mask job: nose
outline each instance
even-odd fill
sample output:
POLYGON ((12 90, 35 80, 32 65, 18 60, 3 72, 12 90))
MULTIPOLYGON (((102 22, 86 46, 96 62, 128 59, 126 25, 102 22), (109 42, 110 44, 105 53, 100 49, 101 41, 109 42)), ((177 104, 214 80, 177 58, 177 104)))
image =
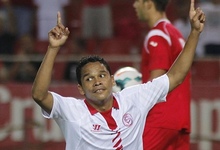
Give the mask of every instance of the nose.
POLYGON ((97 86, 102 84, 100 80, 97 78, 96 77, 94 85, 97 86))

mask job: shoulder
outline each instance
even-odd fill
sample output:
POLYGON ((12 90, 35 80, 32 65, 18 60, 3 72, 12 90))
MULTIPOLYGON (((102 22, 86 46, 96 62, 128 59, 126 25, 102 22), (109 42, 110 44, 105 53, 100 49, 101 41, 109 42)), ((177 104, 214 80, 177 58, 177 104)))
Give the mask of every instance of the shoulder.
POLYGON ((153 38, 155 40, 156 39, 161 40, 162 39, 168 42, 169 44, 170 45, 171 45, 171 41, 170 36, 163 31, 163 30, 155 28, 156 29, 152 29, 148 34, 146 37, 144 42, 145 44, 149 42, 149 40, 153 38))
POLYGON ((165 19, 162 20, 159 20, 155 25, 149 32, 147 36, 149 38, 153 36, 158 36, 166 38, 169 37, 168 29, 166 29, 173 26, 170 22, 169 20, 165 19))
POLYGON ((82 104, 85 102, 81 99, 79 99, 72 97, 66 97, 54 92, 51 92, 52 95, 54 100, 55 101, 59 103, 61 103, 65 105, 76 104, 82 104))

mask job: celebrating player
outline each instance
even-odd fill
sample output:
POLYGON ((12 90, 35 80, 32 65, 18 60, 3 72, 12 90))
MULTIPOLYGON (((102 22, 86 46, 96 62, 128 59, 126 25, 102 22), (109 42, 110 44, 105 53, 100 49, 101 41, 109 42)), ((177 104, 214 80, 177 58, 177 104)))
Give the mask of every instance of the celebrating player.
POLYGON ((79 93, 85 96, 85 100, 80 100, 73 97, 64 97, 57 93, 49 91, 50 84, 53 65, 59 50, 60 46, 64 44, 68 37, 69 33, 68 28, 64 27, 61 21, 60 13, 58 13, 57 25, 49 33, 49 45, 45 56, 34 81, 32 91, 32 97, 43 110, 43 115, 47 118, 53 118, 59 126, 65 138, 66 144, 66 150, 101 150, 105 149, 126 150, 143 150, 142 135, 145 123, 146 117, 150 109, 158 102, 164 102, 168 92, 171 91, 183 81, 188 72, 193 61, 195 50, 200 34, 203 30, 205 18, 204 14, 199 8, 194 11, 194 0, 192 0, 191 5, 190 14, 192 29, 183 51, 174 64, 166 74, 146 83, 127 88, 120 92, 116 93, 112 93, 112 88, 115 83, 109 67, 106 61, 98 56, 89 56, 81 59, 76 70, 79 93))

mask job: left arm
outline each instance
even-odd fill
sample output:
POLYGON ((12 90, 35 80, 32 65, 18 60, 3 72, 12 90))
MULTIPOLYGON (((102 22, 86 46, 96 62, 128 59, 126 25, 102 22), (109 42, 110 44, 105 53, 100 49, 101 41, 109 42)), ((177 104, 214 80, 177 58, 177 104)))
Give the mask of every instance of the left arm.
POLYGON ((199 37, 200 33, 203 31, 205 19, 205 15, 201 9, 200 8, 194 9, 194 0, 191 0, 190 13, 189 11, 191 26, 191 31, 187 41, 183 50, 174 63, 167 73, 167 74, 169 78, 170 85, 169 87, 169 91, 171 91, 177 86, 182 83, 190 68, 194 59, 195 52, 199 37))

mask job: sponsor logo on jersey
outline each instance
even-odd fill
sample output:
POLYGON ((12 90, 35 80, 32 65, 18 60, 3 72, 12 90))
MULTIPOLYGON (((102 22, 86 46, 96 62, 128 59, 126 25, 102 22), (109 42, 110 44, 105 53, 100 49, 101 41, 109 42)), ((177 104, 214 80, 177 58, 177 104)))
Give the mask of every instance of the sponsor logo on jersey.
POLYGON ((101 125, 97 124, 93 124, 93 128, 92 131, 95 132, 100 132, 101 130, 100 131, 101 125))
POLYGON ((158 45, 158 43, 153 41, 152 40, 149 44, 154 47, 157 47, 158 45))

